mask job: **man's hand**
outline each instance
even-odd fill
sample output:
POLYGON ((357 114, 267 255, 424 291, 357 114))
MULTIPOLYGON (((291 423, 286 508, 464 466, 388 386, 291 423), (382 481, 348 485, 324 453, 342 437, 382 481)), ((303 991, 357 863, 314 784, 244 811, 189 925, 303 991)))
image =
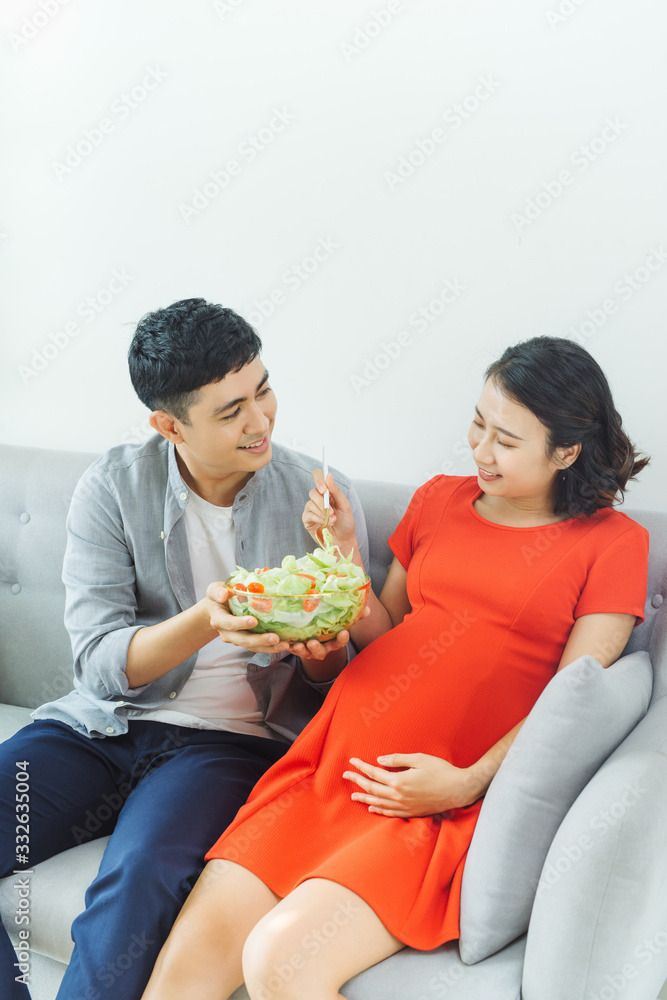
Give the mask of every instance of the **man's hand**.
POLYGON ((358 786, 350 797, 354 800, 366 803, 370 812, 386 816, 406 818, 433 815, 472 804, 479 796, 468 769, 456 767, 445 760, 431 755, 419 754, 395 754, 378 757, 378 762, 385 767, 371 765, 354 757, 349 761, 358 771, 345 771, 343 777, 358 786), (400 771, 386 770, 390 767, 405 769, 400 771))
POLYGON ((223 583, 217 582, 209 585, 203 603, 204 614, 208 617, 211 628, 215 630, 223 641, 245 648, 255 653, 272 653, 290 650, 290 644, 274 633, 253 633, 247 630, 257 625, 257 619, 250 615, 241 617, 230 614, 227 604, 228 593, 223 583))

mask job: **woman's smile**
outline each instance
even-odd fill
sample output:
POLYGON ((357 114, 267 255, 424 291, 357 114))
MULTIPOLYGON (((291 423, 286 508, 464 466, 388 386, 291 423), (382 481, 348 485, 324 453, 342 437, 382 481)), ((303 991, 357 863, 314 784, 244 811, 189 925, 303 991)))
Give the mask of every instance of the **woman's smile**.
POLYGON ((478 472, 479 476, 482 480, 487 482, 495 480, 501 478, 500 474, 493 474, 489 473, 482 469, 478 465, 478 472))

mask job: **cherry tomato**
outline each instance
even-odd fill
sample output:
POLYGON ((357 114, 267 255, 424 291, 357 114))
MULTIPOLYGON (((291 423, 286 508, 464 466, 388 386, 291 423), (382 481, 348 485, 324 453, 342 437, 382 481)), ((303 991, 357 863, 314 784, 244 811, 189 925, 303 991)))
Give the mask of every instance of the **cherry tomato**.
POLYGON ((320 603, 320 598, 307 598, 303 600, 303 610, 306 612, 310 612, 315 611, 318 607, 320 603))
POLYGON ((248 592, 256 594, 264 593, 265 588, 263 584, 258 582, 251 582, 247 588, 248 592))
POLYGON ((256 611, 265 612, 271 611, 272 606, 272 602, 271 598, 252 597, 250 600, 250 607, 256 611))

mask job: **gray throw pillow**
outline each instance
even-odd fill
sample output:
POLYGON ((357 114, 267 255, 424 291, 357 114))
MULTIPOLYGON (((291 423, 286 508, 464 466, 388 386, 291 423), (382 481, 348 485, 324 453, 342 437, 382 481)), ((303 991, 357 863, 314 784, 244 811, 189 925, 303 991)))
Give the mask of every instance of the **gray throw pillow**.
POLYGON ((559 827, 574 801, 609 755, 646 714, 651 694, 653 674, 648 653, 641 651, 625 656, 605 670, 591 655, 582 656, 554 676, 537 701, 488 789, 466 860, 462 883, 459 948, 463 963, 471 965, 491 955, 526 931, 538 884, 549 848, 559 827))

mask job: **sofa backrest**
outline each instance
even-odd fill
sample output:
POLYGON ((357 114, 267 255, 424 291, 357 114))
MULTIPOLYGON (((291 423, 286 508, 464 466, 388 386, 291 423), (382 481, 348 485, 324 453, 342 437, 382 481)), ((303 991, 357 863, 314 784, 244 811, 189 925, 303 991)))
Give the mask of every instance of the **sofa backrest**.
POLYGON ((66 537, 65 520, 75 485, 83 472, 97 456, 85 453, 0 445, 0 702, 33 708, 66 694, 73 686, 71 645, 63 621, 65 594, 61 576, 66 537))
MULTIPOLYGON (((63 622, 65 596, 61 576, 66 537, 65 518, 76 482, 95 458, 94 454, 0 445, 0 664, 0 702, 33 708, 68 692, 72 687, 72 660, 70 643, 63 622)), ((667 593, 667 513, 628 510, 627 514, 646 526, 651 536, 646 622, 634 630, 626 651, 649 648, 656 676, 653 699, 667 695, 667 616, 664 599, 667 593)), ((393 556, 386 542, 401 518, 414 491, 414 486, 368 480, 353 480, 366 515, 370 547, 370 572, 375 592, 379 595, 393 556)))
POLYGON ((649 560, 647 598, 645 606, 645 621, 635 628, 624 652, 629 653, 641 649, 647 649, 650 655, 654 673, 654 684, 651 705, 667 694, 667 512, 624 509, 624 513, 645 527, 649 533, 649 560))
POLYGON ((359 497, 366 519, 369 541, 370 568, 365 567, 371 578, 374 592, 379 595, 394 556, 386 541, 393 532, 401 519, 416 488, 412 486, 387 482, 354 479, 353 485, 359 497))

